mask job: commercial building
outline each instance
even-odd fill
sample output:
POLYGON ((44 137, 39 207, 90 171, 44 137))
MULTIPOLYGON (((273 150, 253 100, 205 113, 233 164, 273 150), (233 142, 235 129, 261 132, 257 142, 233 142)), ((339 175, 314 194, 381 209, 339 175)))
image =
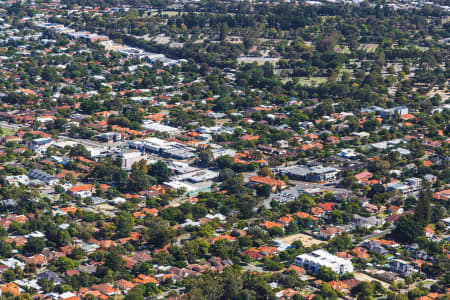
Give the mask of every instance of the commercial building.
POLYGON ((216 159, 222 156, 226 156, 227 155, 233 157, 236 155, 236 151, 235 151, 231 149, 224 148, 220 148, 218 149, 212 149, 211 151, 213 154, 213 158, 216 159))
POLYGON ((309 253, 301 254, 296 257, 294 263, 299 266, 303 267, 305 269, 310 270, 314 272, 318 272, 321 267, 327 267, 339 274, 349 273, 353 273, 354 269, 352 264, 350 260, 344 259, 331 254, 324 250, 320 249, 309 253))
POLYGON ((129 147, 134 149, 138 149, 142 151, 146 151, 159 154, 159 155, 180 160, 191 159, 196 157, 195 150, 187 146, 180 143, 173 142, 169 142, 158 138, 149 138, 137 141, 129 141, 129 147))
POLYGON ((47 149, 54 141, 53 139, 49 138, 35 138, 37 139, 33 139, 29 144, 29 148, 36 152, 43 153, 45 153, 47 149))
POLYGON ((189 181, 195 183, 203 182, 206 181, 213 180, 218 177, 219 173, 218 172, 206 169, 197 169, 196 171, 179 175, 172 177, 172 180, 179 181, 189 181))
POLYGON ((413 178, 406 179, 405 182, 401 183, 397 183, 389 184, 387 186, 387 190, 388 192, 393 191, 397 191, 404 195, 408 195, 420 192, 422 185, 422 179, 413 177, 413 178))
POLYGON ((122 138, 120 133, 114 132, 108 132, 96 136, 96 139, 102 142, 109 143, 120 141, 121 141, 122 138))
POLYGON ((330 180, 334 180, 339 171, 338 169, 330 167, 316 166, 312 167, 304 166, 293 166, 284 168, 278 170, 282 175, 286 175, 290 178, 293 179, 310 181, 317 182, 330 180))
POLYGON ((144 153, 143 153, 135 151, 131 152, 123 153, 121 157, 122 159, 122 169, 129 170, 131 170, 131 168, 133 164, 142 160, 146 160, 149 163, 156 163, 156 160, 150 160, 148 156, 144 153))
POLYGON ((148 120, 146 120, 142 126, 142 128, 151 132, 158 132, 165 133, 169 135, 174 136, 180 134, 180 130, 177 128, 166 125, 156 122, 148 120))

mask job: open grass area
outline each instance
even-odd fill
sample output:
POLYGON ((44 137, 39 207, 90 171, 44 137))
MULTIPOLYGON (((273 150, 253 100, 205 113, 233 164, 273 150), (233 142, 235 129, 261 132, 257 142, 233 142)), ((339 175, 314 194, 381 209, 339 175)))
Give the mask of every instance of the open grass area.
POLYGON ((8 128, 2 128, 4 127, 0 128, 1 129, 0 136, 10 136, 15 134, 16 132, 16 130, 8 128))
POLYGON ((311 78, 305 77, 297 77, 298 80, 301 85, 310 86, 316 86, 326 82, 328 79, 328 77, 309 77, 311 78))
MULTIPOLYGON (((422 52, 428 51, 429 49, 429 47, 420 46, 416 45, 410 45, 412 46, 416 49, 422 52)), ((397 49, 402 49, 406 50, 410 47, 397 47, 397 49)))
POLYGON ((378 47, 380 45, 376 44, 372 44, 368 43, 369 44, 361 44, 361 49, 363 49, 367 52, 371 53, 375 52, 375 51, 378 47))
POLYGON ((268 62, 274 65, 281 59, 279 58, 261 57, 254 57, 245 56, 241 57, 238 57, 237 59, 238 63, 255 63, 259 65, 263 65, 267 62, 268 62))
MULTIPOLYGON (((163 10, 162 15, 174 16, 178 15, 178 12, 176 11, 164 11, 163 10)), ((159 12, 153 12, 152 11, 151 16, 159 15, 159 12)))
POLYGON ((351 52, 348 46, 339 45, 335 47, 335 51, 339 53, 346 54, 350 54, 351 52))
POLYGON ((369 281, 367 282, 375 281, 379 282, 384 288, 388 288, 389 286, 389 284, 374 277, 368 275, 364 273, 359 272, 355 272, 354 275, 355 279, 357 279, 361 281, 369 281))

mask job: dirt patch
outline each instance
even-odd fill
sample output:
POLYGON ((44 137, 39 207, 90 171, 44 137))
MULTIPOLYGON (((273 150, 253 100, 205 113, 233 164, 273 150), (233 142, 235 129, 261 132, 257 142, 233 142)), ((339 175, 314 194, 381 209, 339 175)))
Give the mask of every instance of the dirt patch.
POLYGON ((279 240, 290 245, 294 242, 297 241, 301 241, 304 247, 310 247, 314 245, 320 244, 325 242, 314 238, 310 236, 305 234, 300 233, 280 238, 279 239, 279 240))
POLYGON ((369 281, 367 282, 375 281, 379 282, 385 288, 389 288, 390 285, 389 284, 374 277, 368 275, 364 273, 356 272, 354 274, 354 278, 361 281, 369 281))

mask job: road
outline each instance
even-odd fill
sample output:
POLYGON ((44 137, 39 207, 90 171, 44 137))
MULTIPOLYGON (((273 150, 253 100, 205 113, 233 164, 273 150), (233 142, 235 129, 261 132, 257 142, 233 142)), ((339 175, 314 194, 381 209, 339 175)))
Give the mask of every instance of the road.
POLYGON ((244 266, 242 266, 243 269, 251 272, 256 272, 260 273, 265 271, 264 270, 263 266, 256 266, 252 264, 249 263, 248 265, 244 266))
POLYGON ((377 233, 373 233, 365 236, 361 238, 365 241, 368 240, 381 236, 388 234, 390 234, 392 231, 392 229, 388 229, 377 233))

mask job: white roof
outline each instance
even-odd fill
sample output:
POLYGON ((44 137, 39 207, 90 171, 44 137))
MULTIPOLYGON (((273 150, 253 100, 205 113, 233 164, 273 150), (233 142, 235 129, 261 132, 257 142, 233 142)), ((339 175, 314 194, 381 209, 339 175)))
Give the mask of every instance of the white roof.
POLYGON ((14 258, 8 258, 10 259, 1 260, 0 263, 7 266, 7 267, 11 269, 15 269, 17 265, 23 269, 25 266, 26 265, 22 262, 14 258))

